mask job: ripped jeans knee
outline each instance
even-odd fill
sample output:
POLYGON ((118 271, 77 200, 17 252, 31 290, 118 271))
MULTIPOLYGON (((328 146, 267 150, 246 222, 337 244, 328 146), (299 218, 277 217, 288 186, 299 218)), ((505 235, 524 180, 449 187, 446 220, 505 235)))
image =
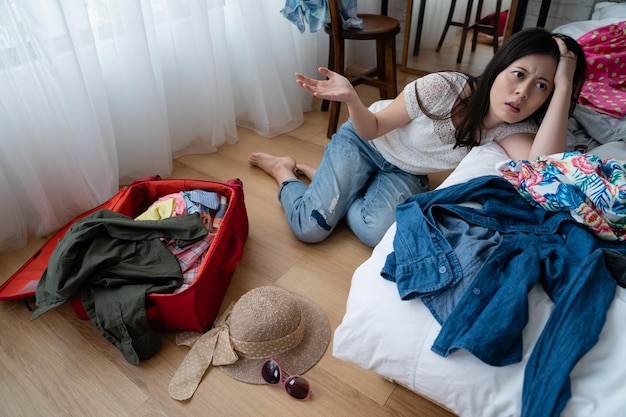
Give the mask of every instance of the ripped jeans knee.
POLYGON ((329 231, 333 228, 326 222, 326 220, 324 216, 321 212, 317 210, 313 210, 311 213, 311 217, 316 220, 319 227, 326 231, 329 231))

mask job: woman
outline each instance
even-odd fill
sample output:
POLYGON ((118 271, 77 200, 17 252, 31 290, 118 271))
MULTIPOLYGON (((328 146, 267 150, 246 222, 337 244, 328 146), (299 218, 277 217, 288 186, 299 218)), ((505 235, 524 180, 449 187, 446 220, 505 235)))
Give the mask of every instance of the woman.
POLYGON ((456 72, 445 72, 430 74, 409 83, 392 102, 377 102, 368 109, 361 101, 353 87, 346 78, 325 68, 318 69, 328 80, 316 80, 296 73, 298 85, 316 97, 347 103, 350 119, 342 125, 327 146, 318 170, 297 162, 293 158, 257 153, 250 154, 249 163, 262 169, 273 177, 280 185, 278 195, 291 229, 300 240, 311 243, 319 242, 328 237, 343 218, 361 241, 370 246, 375 246, 395 219, 395 207, 408 196, 428 190, 427 174, 454 168, 473 146, 490 141, 498 142, 512 160, 531 160, 541 155, 563 152, 565 148, 568 119, 577 101, 586 72, 586 64, 583 50, 574 39, 539 28, 530 28, 514 34, 497 52, 479 78, 456 72), (312 181, 308 186, 296 178, 300 171, 312 181))

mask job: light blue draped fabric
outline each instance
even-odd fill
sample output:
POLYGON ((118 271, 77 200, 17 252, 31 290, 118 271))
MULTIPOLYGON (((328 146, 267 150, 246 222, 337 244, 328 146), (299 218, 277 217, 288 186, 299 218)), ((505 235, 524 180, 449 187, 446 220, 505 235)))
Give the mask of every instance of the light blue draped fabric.
MULTIPOLYGON (((330 21, 328 7, 328 0, 286 0, 285 6, 281 11, 284 17, 296 25, 301 33, 305 32, 307 23, 309 26, 309 31, 313 33, 323 28, 326 23, 330 21)), ((343 22, 343 27, 347 29, 363 29, 363 20, 357 16, 357 0, 339 0, 340 10, 343 22)))

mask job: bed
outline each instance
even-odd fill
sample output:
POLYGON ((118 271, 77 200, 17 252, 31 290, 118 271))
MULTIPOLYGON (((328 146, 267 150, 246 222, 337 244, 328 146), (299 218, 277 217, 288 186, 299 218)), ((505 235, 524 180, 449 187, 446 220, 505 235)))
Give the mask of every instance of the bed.
MULTIPOLYGON (((394 223, 364 263, 356 269, 353 275, 344 318, 334 333, 333 356, 374 372, 436 402, 461 417, 490 417, 519 416, 522 405, 522 389, 524 381, 524 370, 530 355, 555 305, 540 285, 534 286, 528 295, 528 322, 523 331, 523 357, 519 363, 498 367, 488 365, 461 348, 444 358, 430 350, 442 327, 420 299, 401 301, 396 283, 383 279, 380 273, 393 247, 396 227, 394 223)), ((626 367, 622 353, 626 345, 626 289, 618 286, 597 343, 578 361, 570 374, 572 394, 561 416, 581 416, 617 417, 626 415, 626 367)), ((626 120, 583 109, 582 116, 576 113, 570 123, 568 147, 585 150, 602 158, 613 158, 626 161, 626 120)), ((490 143, 474 148, 438 189, 465 182, 472 178, 495 174, 495 165, 508 157, 497 144, 490 143)), ((605 4, 599 3, 591 20, 564 25, 557 30, 576 38, 589 30, 626 19, 626 5, 605 4)))

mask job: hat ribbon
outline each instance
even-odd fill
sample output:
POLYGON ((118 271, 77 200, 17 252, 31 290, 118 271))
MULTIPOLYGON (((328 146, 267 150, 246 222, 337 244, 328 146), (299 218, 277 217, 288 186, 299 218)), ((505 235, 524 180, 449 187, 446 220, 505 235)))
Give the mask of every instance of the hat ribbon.
POLYGON ((235 363, 238 357, 230 342, 229 331, 227 320, 232 310, 232 304, 215 323, 214 327, 202 335, 190 332, 181 333, 180 338, 177 334, 177 344, 191 345, 191 348, 170 382, 169 387, 169 395, 176 400, 187 400, 193 395, 206 371, 211 364, 218 366, 235 363))
POLYGON ((292 349, 299 345, 304 336, 305 330, 305 321, 300 311, 300 320, 298 326, 294 331, 280 338, 276 339, 260 341, 248 341, 240 340, 230 336, 230 341, 240 356, 249 359, 264 359, 272 356, 277 355, 292 349))

